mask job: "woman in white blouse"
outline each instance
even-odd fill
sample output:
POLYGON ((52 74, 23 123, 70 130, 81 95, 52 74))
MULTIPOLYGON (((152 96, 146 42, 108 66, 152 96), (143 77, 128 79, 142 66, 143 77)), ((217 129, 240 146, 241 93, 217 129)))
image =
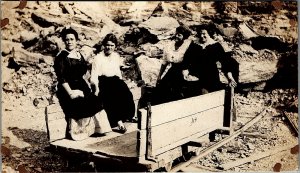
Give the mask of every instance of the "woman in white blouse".
POLYGON ((91 77, 91 84, 95 86, 95 95, 99 96, 103 102, 103 106, 108 116, 109 121, 111 126, 114 127, 118 126, 119 132, 124 133, 126 132, 126 128, 123 123, 126 119, 130 119, 134 116, 135 112, 135 107, 132 94, 126 84, 122 79, 122 75, 120 69, 123 64, 123 62, 119 54, 115 50, 117 43, 117 39, 115 35, 111 34, 107 34, 104 39, 102 43, 105 49, 95 56, 92 66, 91 77))
POLYGON ((181 87, 182 89, 181 83, 182 85, 183 79, 181 65, 184 55, 192 40, 189 36, 191 34, 190 30, 183 26, 176 27, 176 32, 172 40, 166 44, 165 44, 164 48, 163 63, 160 74, 159 73, 158 81, 157 85, 152 97, 152 104, 158 104, 171 101, 177 100, 182 98, 181 87))

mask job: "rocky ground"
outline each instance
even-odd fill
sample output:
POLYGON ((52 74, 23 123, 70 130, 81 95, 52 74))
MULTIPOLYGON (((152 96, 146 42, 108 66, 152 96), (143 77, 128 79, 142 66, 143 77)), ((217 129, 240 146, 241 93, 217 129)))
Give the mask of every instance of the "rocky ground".
MULTIPOLYGON (((70 171, 65 161, 59 156, 47 151, 48 143, 45 120, 45 107, 58 101, 55 96, 56 84, 56 78, 53 68, 53 59, 56 54, 63 46, 59 33, 63 27, 69 25, 79 32, 82 51, 90 62, 94 50, 99 49, 99 42, 109 32, 115 33, 120 39, 120 46, 117 50, 125 59, 130 68, 123 72, 126 82, 130 87, 137 87, 137 81, 141 78, 149 85, 154 85, 160 63, 160 58, 162 53, 161 46, 174 33, 174 29, 182 23, 192 28, 201 23, 214 22, 220 31, 220 35, 215 38, 221 42, 225 50, 232 53, 233 57, 240 65, 240 85, 235 95, 235 101, 237 108, 237 119, 235 125, 236 129, 240 128, 264 109, 267 109, 266 115, 243 134, 233 140, 196 163, 205 167, 218 168, 227 163, 287 146, 297 146, 298 138, 284 114, 288 115, 297 126, 298 122, 297 47, 298 33, 297 4, 292 2, 286 3, 251 3, 169 2, 158 4, 160 2, 87 2, 27 2, 25 7, 17 2, 1 2, 2 14, 3 18, 9 19, 9 23, 1 28, 2 114, 2 143, 1 147, 3 172, 53 172, 70 171), (145 56, 138 56, 137 51, 145 51, 145 56), (141 74, 136 70, 139 65, 141 74)), ((227 170, 239 172, 250 171, 291 171, 298 170, 298 151, 287 149, 277 154, 234 167, 227 170)), ((217 136, 217 141, 226 136, 217 136)))

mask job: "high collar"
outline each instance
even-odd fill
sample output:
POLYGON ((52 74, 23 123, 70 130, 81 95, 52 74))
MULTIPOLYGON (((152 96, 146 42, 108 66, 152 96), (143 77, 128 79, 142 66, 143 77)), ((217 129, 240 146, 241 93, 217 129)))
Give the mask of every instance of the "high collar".
POLYGON ((81 57, 79 51, 77 49, 73 49, 72 51, 65 50, 70 53, 69 54, 67 57, 69 58, 76 59, 80 59, 81 57))

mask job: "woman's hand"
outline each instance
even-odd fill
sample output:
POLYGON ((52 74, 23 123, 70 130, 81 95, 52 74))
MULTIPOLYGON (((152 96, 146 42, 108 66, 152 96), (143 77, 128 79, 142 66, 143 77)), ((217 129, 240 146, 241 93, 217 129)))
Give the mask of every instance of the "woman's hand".
POLYGON ((232 73, 230 72, 228 72, 227 75, 229 83, 230 88, 231 87, 234 87, 234 89, 237 85, 237 83, 233 77, 232 73))
POLYGON ((182 72, 184 80, 189 81, 197 81, 200 80, 196 77, 192 75, 190 75, 188 70, 183 70, 182 72))
POLYGON ((70 95, 70 98, 73 99, 77 98, 84 97, 84 93, 80 90, 72 90, 69 95, 70 95))
POLYGON ((233 79, 229 79, 229 85, 230 87, 234 87, 234 89, 237 85, 236 81, 232 78, 233 79))

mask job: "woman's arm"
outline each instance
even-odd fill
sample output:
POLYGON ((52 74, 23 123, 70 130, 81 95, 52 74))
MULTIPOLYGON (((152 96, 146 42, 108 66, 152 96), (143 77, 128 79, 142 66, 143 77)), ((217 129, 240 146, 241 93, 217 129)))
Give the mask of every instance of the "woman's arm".
POLYGON ((91 86, 92 84, 95 88, 95 94, 97 97, 100 91, 99 88, 99 86, 98 76, 102 75, 100 74, 99 73, 99 62, 95 62, 97 61, 97 57, 98 56, 94 57, 94 59, 92 63, 91 74, 91 79, 90 77, 91 86))
POLYGON ((229 72, 228 71, 227 76, 229 82, 229 86, 232 87, 234 87, 234 89, 237 85, 237 83, 233 77, 231 72, 229 72))
POLYGON ((80 90, 72 90, 67 82, 66 82, 62 84, 63 87, 66 91, 72 100, 73 99, 80 97, 84 97, 84 93, 80 90))

